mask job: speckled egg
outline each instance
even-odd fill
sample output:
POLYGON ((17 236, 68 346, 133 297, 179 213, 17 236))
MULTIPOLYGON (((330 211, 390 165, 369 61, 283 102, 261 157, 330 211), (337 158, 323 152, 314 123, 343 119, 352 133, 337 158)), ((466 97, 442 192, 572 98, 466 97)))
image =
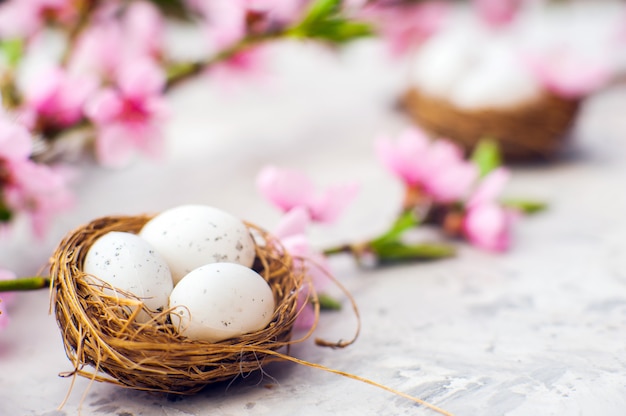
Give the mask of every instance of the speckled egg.
POLYGON ((183 205, 165 211, 156 216, 144 225, 139 235, 151 244, 166 260, 170 268, 175 285, 187 274, 196 268, 209 263, 224 262, 237 263, 247 267, 251 267, 255 257, 255 243, 246 225, 239 219, 229 213, 214 207, 202 205, 183 205))
POLYGON ((270 287, 263 277, 250 268, 234 263, 212 263, 196 269, 184 277, 175 287, 170 296, 171 318, 173 323, 179 330, 181 334, 191 339, 215 342, 257 331, 266 327, 272 319, 275 306, 275 300, 270 287))
MULTIPOLYGON (((90 279, 92 283, 97 284, 103 281, 120 290, 131 293, 142 300, 148 309, 155 311, 164 311, 168 304, 168 298, 173 288, 171 273, 165 259, 146 241, 135 234, 124 232, 109 232, 96 240, 87 252, 83 266, 83 271, 96 279, 90 279)), ((136 319, 140 322, 145 322, 150 319, 149 315, 142 311, 136 319)), ((105 293, 116 293, 105 288, 105 293)), ((120 297, 125 298, 123 294, 117 293, 120 297)))

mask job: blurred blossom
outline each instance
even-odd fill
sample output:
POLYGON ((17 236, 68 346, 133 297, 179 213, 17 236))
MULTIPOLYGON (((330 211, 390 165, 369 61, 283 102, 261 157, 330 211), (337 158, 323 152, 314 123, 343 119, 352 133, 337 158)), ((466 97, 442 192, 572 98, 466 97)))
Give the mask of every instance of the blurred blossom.
POLYGON ((209 66, 206 73, 215 84, 219 88, 226 92, 230 91, 234 88, 242 85, 242 78, 258 81, 262 81, 266 79, 266 59, 265 48, 262 46, 258 46, 238 53, 225 60, 209 66))
POLYGON ((322 192, 318 192, 310 179, 301 173, 293 170, 281 169, 273 166, 269 166, 261 170, 257 178, 257 186, 261 193, 272 203, 286 213, 294 208, 301 207, 306 209, 311 219, 318 222, 330 223, 335 221, 357 194, 358 188, 357 184, 348 184, 331 186, 322 192))
POLYGON ((314 310, 311 304, 302 304, 311 296, 309 283, 319 293, 329 284, 330 267, 325 256, 313 248, 307 235, 307 228, 311 220, 308 211, 303 207, 296 207, 285 214, 273 233, 293 259, 295 273, 304 273, 309 280, 306 279, 298 297, 298 308, 303 310, 296 320, 296 327, 300 329, 309 329, 314 323, 314 310))
POLYGON ((164 23, 159 13, 151 3, 141 1, 131 3, 123 12, 122 17, 118 16, 122 11, 115 1, 99 10, 95 17, 94 22, 83 31, 72 51, 68 68, 73 72, 87 72, 94 73, 108 80, 114 79, 117 75, 119 68, 129 65, 138 60, 155 60, 160 56, 163 43, 164 23))
POLYGON ((43 28, 44 25, 50 21, 63 24, 71 21, 76 18, 77 7, 75 5, 75 0, 9 0, 0 5, 0 37, 30 37, 43 28))
POLYGON ((246 30, 246 0, 216 0, 208 1, 194 0, 187 2, 191 7, 198 11, 203 18, 204 28, 206 32, 209 44, 213 45, 218 49, 226 48, 244 37, 246 30))
POLYGON ((23 213, 30 217, 34 232, 37 236, 42 237, 54 215, 69 208, 73 202, 73 198, 67 187, 66 178, 61 172, 52 167, 33 162, 30 158, 32 147, 31 137, 26 128, 5 118, 0 118, 0 184, 3 201, 12 212, 23 213))
POLYGON ((373 23, 384 38, 388 40, 392 53, 401 54, 422 43, 440 29, 448 15, 450 8, 449 2, 438 0, 419 2, 375 1, 364 5, 360 13, 362 18, 373 23))
POLYGON ((479 16, 484 22, 493 27, 499 27, 506 26, 514 20, 525 0, 471 0, 471 4, 479 16))
POLYGON ((4 196, 6 204, 15 211, 27 214, 30 218, 35 236, 43 237, 54 216, 63 211, 68 209, 73 205, 74 199, 67 186, 67 181, 62 172, 56 170, 52 167, 40 164, 28 160, 11 164, 10 182, 4 187, 4 196))
POLYGON ((135 150, 139 150, 146 154, 155 157, 162 156, 163 138, 162 125, 168 113, 166 103, 162 94, 165 83, 165 76, 162 70, 151 62, 145 60, 135 62, 118 69, 115 86, 105 88, 96 93, 86 106, 86 114, 93 122, 97 128, 96 149, 97 155, 101 163, 108 166, 122 166, 129 162, 135 150))
POLYGON ((466 196, 471 186, 478 177, 478 169, 474 164, 464 160, 461 150, 454 143, 440 139, 432 142, 423 131, 415 127, 402 132, 395 141, 387 137, 380 138, 376 144, 376 151, 379 158, 386 167, 403 181, 407 187, 419 191, 439 203, 449 203, 457 201, 466 196))
POLYGON ((58 67, 40 72, 37 77, 27 84, 24 91, 25 99, 25 112, 34 112, 38 119, 41 127, 62 128, 72 125, 81 119, 83 115, 83 107, 89 95, 94 92, 97 86, 97 80, 90 77, 71 74, 58 67))
POLYGON ((132 51, 133 55, 142 57, 146 56, 157 57, 162 53, 164 38, 165 23, 163 17, 157 8, 153 3, 146 1, 135 1, 130 3, 126 10, 122 21, 124 33, 125 44, 124 48, 132 51))
MULTIPOLYGON (((7 169, 7 164, 27 160, 30 156, 32 149, 31 135, 26 128, 8 119, 6 115, 0 114, 0 160, 4 169, 7 169)), ((8 172, 3 172, 0 176, 1 181, 8 172)))
POLYGON ((510 176, 509 171, 503 168, 498 168, 490 173, 483 179, 467 202, 462 226, 464 235, 475 246, 493 251, 503 251, 508 249, 510 245, 512 227, 518 217, 516 211, 502 206, 496 200, 510 176))
POLYGON ((93 73, 103 77, 106 79, 113 78, 122 57, 122 48, 124 44, 122 29, 119 22, 113 19, 103 19, 88 27, 80 36, 72 52, 69 64, 70 70, 74 72, 82 72, 93 73))
POLYGON ((582 98, 596 91, 607 84, 613 76, 613 69, 608 58, 604 59, 594 58, 577 55, 575 50, 555 50, 549 53, 530 55, 524 57, 525 62, 530 70, 538 80, 548 91, 565 98, 582 98))

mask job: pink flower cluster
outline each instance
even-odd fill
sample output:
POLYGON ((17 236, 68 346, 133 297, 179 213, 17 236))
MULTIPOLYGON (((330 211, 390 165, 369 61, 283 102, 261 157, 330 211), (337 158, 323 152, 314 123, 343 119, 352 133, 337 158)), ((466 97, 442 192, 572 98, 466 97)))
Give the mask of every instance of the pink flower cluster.
POLYGON ((473 164, 465 160, 460 149, 452 143, 444 140, 431 141, 429 137, 422 131, 416 128, 412 128, 401 133, 396 140, 386 137, 379 139, 376 144, 376 150, 381 162, 394 173, 399 176, 408 187, 421 192, 437 203, 450 203, 461 199, 468 195, 470 187, 475 181, 478 176, 478 168, 473 164))
POLYGON ((136 150, 158 157, 163 149, 163 124, 168 113, 163 93, 166 80, 163 66, 159 60, 163 43, 163 21, 161 13, 149 1, 123 2, 88 2, 56 0, 7 1, 0 6, 0 40, 23 38, 22 57, 27 56, 46 25, 68 25, 72 30, 64 56, 58 61, 40 65, 30 78, 26 76, 24 83, 6 83, 19 74, 19 60, 2 69, 1 93, 4 99, 0 119, 0 205, 5 226, 16 214, 25 213, 30 216, 35 233, 42 237, 51 218, 71 205, 72 197, 67 185, 69 168, 37 162, 38 156, 33 154, 35 138, 46 146, 63 134, 89 127, 87 135, 95 137, 95 152, 99 162, 107 166, 120 166, 128 162, 136 150), (76 26, 82 18, 88 24, 76 26))
POLYGON ((295 208, 303 208, 312 220, 321 223, 331 223, 336 220, 354 197, 358 191, 358 187, 355 183, 332 186, 322 192, 318 191, 313 183, 308 177, 297 171, 286 169, 280 169, 274 166, 268 166, 259 173, 257 180, 258 187, 263 195, 284 212, 288 212, 295 208))
POLYGON ((377 143, 377 153, 381 162, 404 182, 408 195, 413 195, 405 203, 405 209, 410 209, 417 205, 432 212, 444 212, 452 217, 461 215, 460 227, 456 226, 448 231, 463 236, 476 246, 495 251, 503 251, 509 247, 511 228, 514 222, 515 216, 511 210, 502 206, 497 199, 509 177, 508 170, 499 167, 480 179, 477 166, 464 158, 460 149, 454 143, 441 139, 432 142, 424 132, 417 128, 412 128, 400 134, 396 140, 386 137, 381 138, 377 143))
MULTIPOLYGON (((329 281, 330 268, 326 257, 312 246, 307 234, 307 228, 312 221, 320 223, 330 223, 335 222, 356 195, 359 187, 355 184, 346 184, 330 187, 320 192, 308 177, 297 171, 288 169, 280 169, 274 166, 268 166, 261 170, 257 178, 257 187, 262 194, 285 214, 273 233, 281 242, 284 247, 294 258, 294 265, 298 272, 305 272, 316 291, 322 291, 329 281)), ((300 328, 310 328, 314 322, 313 306, 305 301, 310 297, 309 284, 302 288, 299 299, 303 309, 295 325, 300 328)))
POLYGON ((20 212, 29 214, 35 235, 42 236, 53 216, 71 206, 73 199, 72 195, 67 186, 67 178, 63 171, 50 166, 36 163, 30 159, 32 148, 32 139, 27 129, 23 126, 10 120, 5 116, 0 116, 0 188, 2 200, 10 212, 20 212))
POLYGON ((126 8, 112 1, 93 13, 91 24, 78 35, 72 48, 68 51, 67 64, 44 69, 26 88, 22 105, 19 111, 30 116, 32 129, 45 134, 69 128, 83 121, 87 121, 95 127, 96 153, 99 161, 106 166, 119 166, 127 163, 136 149, 150 155, 160 155, 162 147, 162 129, 167 113, 163 92, 165 83, 165 73, 158 60, 163 42, 163 22, 160 14, 150 2, 131 2, 126 8))

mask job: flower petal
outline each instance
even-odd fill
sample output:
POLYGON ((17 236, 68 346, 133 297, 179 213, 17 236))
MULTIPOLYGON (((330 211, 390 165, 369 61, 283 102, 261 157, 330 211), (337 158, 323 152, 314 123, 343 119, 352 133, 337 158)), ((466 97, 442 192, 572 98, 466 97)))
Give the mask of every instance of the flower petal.
POLYGON ((279 208, 286 212, 298 206, 306 206, 307 202, 314 191, 313 183, 304 175, 296 171, 284 169, 280 169, 274 166, 269 166, 262 169, 257 177, 257 187, 263 196, 279 208))

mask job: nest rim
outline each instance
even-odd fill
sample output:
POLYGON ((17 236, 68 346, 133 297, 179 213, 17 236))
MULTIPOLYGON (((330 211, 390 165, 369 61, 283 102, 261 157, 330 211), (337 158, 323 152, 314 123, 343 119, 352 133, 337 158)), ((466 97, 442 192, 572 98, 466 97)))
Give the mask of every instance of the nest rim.
POLYGON ((482 139, 487 138, 494 140, 500 147, 504 159, 509 162, 527 162, 539 160, 549 160, 555 158, 564 147, 568 140, 583 102, 579 99, 561 97, 546 91, 533 99, 525 101, 513 106, 476 108, 462 108, 443 98, 426 93, 416 86, 405 89, 400 98, 400 107, 407 116, 433 136, 446 138, 455 142, 467 153, 471 152, 482 139))
POLYGON ((276 305, 272 319, 264 329, 215 343, 191 340, 179 334, 167 318, 169 311, 148 311, 140 300, 131 296, 123 298, 103 293, 101 284, 96 284, 81 270, 85 255, 95 240, 110 231, 138 232, 154 215, 144 214, 135 216, 108 216, 95 219, 73 230, 61 241, 50 260, 50 274, 52 282, 52 302, 57 323, 60 329, 66 354, 73 365, 73 370, 61 375, 70 376, 79 375, 93 380, 107 382, 136 389, 181 394, 192 394, 213 383, 232 379, 261 369, 264 364, 282 359, 278 350, 308 339, 313 329, 299 339, 292 340, 294 323, 302 308, 297 301, 300 289, 307 283, 303 272, 293 267, 293 259, 277 239, 256 225, 246 222, 256 244, 256 257, 252 269, 258 272, 269 284, 275 297, 276 305), (148 323, 136 322, 128 306, 146 311, 152 318, 148 323))

